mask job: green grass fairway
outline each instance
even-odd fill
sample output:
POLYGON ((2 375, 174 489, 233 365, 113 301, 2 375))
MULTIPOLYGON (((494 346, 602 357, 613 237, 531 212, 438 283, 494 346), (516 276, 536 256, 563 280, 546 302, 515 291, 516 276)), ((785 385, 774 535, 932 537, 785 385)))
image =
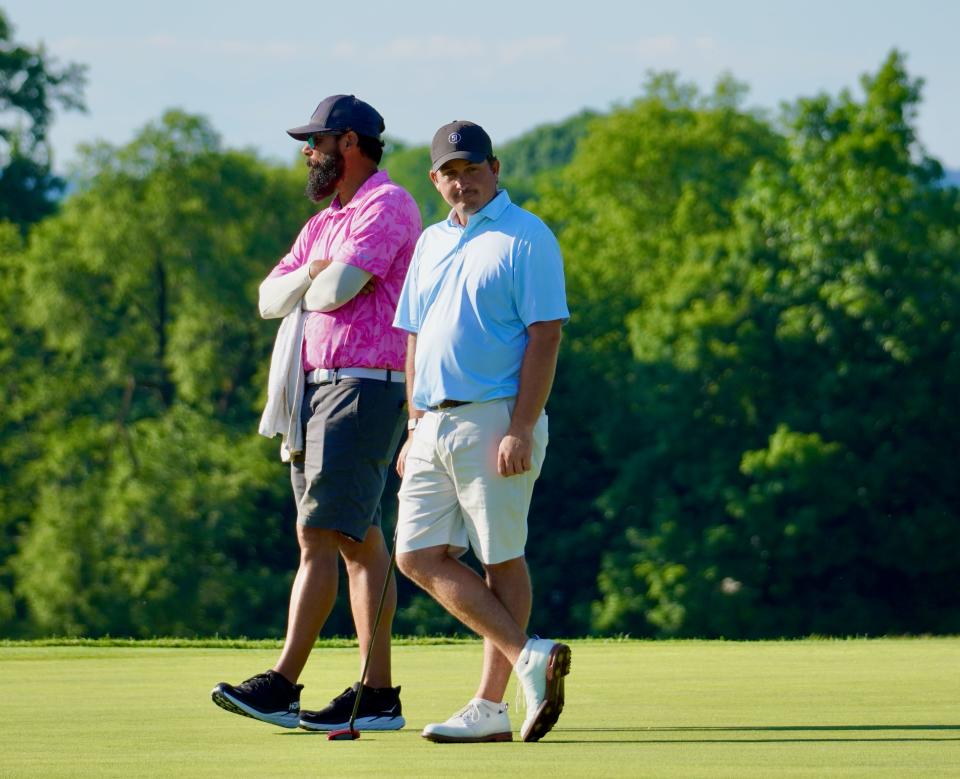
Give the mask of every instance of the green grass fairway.
MULTIPOLYGON (((394 647, 395 683, 402 684, 407 729, 392 733, 366 733, 357 741, 329 742, 324 735, 278 728, 224 712, 210 701, 209 691, 220 679, 235 682, 271 666, 277 649, 6 645, 0 647, 0 777, 296 777, 300 776, 453 777, 734 777, 804 776, 921 777, 960 776, 960 639, 779 641, 775 642, 705 642, 575 641, 565 711, 554 731, 541 742, 438 746, 419 738, 424 724, 446 718, 473 694, 481 661, 480 643, 427 645, 404 643, 394 647)), ((322 647, 315 650, 303 679, 303 706, 320 707, 358 677, 356 648, 322 647)), ((523 714, 512 712, 515 734, 523 714)))

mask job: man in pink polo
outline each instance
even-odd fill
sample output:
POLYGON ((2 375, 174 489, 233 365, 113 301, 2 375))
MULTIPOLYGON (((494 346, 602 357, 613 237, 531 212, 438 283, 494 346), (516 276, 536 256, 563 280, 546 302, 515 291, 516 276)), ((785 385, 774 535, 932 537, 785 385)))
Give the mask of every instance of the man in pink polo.
POLYGON ((383 118, 373 107, 351 95, 334 95, 321 101, 308 124, 287 131, 290 136, 302 142, 308 170, 307 196, 317 203, 334 194, 331 204, 306 223, 290 250, 260 286, 260 313, 266 318, 283 318, 271 364, 268 404, 259 430, 266 435, 283 434, 282 456, 291 462, 291 476, 297 507, 297 537, 302 554, 290 597, 287 633, 281 655, 273 668, 234 686, 221 681, 212 691, 213 702, 227 710, 284 727, 329 730, 346 728, 359 690, 359 681, 319 711, 300 710, 300 676, 316 638, 333 607, 337 591, 339 556, 344 559, 349 580, 351 608, 358 635, 361 668, 369 651, 370 661, 355 725, 359 729, 394 730, 404 726, 398 688, 392 686, 390 658, 391 625, 396 606, 396 583, 390 581, 375 642, 370 642, 378 601, 389 568, 389 555, 381 527, 380 502, 388 469, 406 420, 404 381, 406 334, 392 326, 397 301, 422 223, 414 199, 378 168, 382 153, 383 118))

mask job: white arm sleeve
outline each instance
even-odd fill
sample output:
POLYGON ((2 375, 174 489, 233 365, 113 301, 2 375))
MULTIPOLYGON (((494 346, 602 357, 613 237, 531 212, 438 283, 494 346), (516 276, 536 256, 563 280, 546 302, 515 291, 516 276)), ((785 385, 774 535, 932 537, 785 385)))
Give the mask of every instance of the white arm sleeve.
POLYGON ((269 277, 262 282, 259 288, 259 310, 262 318, 267 319, 282 318, 299 305, 303 294, 310 284, 309 269, 310 263, 306 263, 302 266, 282 276, 269 277))
POLYGON ((357 295, 373 274, 356 267, 340 262, 333 262, 315 277, 303 298, 303 309, 310 311, 328 312, 337 309, 357 295))

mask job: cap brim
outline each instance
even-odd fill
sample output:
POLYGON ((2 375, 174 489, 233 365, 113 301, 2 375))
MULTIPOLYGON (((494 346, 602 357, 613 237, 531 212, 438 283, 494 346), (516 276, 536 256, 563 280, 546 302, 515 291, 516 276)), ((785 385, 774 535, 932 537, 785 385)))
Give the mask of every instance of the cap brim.
POLYGON ((305 141, 312 135, 317 133, 330 132, 330 129, 317 124, 309 124, 303 126, 297 127, 287 130, 288 135, 297 140, 305 141))
POLYGON ((468 160, 474 163, 479 163, 484 161, 488 158, 484 153, 480 152, 462 151, 454 151, 444 155, 434 162, 431 169, 434 173, 447 162, 457 159, 463 159, 468 160))

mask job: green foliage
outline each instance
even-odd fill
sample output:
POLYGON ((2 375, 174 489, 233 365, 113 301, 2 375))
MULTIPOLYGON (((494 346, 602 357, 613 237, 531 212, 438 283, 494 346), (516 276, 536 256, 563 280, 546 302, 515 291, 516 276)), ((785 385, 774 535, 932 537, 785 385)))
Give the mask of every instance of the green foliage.
POLYGON ((398 609, 394 623, 394 632, 399 634, 422 637, 457 634, 465 631, 461 623, 450 615, 431 597, 420 591, 408 593, 408 597, 404 598, 403 605, 398 609))
POLYGON ((658 634, 755 636, 957 629, 957 598, 949 582, 959 569, 957 512, 960 499, 951 463, 958 444, 958 281, 958 191, 937 186, 943 172, 917 148, 912 123, 920 90, 894 52, 874 77, 864 78, 864 99, 822 97, 801 101, 785 116, 783 142, 763 123, 726 103, 662 81, 632 111, 611 116, 609 136, 598 127, 588 146, 613 152, 573 163, 568 182, 544 196, 545 211, 560 226, 574 291, 573 351, 608 380, 602 393, 618 407, 594 435, 616 475, 598 501, 614 540, 605 552, 593 625, 597 630, 658 634), (576 221, 560 201, 578 180, 602 209, 576 221))
MULTIPOLYGON (((670 297, 685 298, 698 277, 710 277, 713 235, 731 223, 734 197, 757 160, 775 157, 783 143, 763 121, 730 105, 728 80, 721 81, 713 95, 703 97, 670 75, 651 78, 644 97, 593 122, 572 163, 545 187, 531 207, 557 228, 565 258, 571 315, 550 410, 560 418, 561 438, 553 437, 541 495, 550 495, 547 516, 560 516, 570 536, 563 540, 584 579, 568 598, 582 603, 605 593, 605 603, 593 610, 579 607, 577 629, 646 634, 652 631, 643 615, 646 602, 637 595, 631 562, 619 559, 621 543, 639 543, 638 531, 650 492, 662 477, 655 470, 670 465, 684 469, 692 439, 680 439, 669 454, 659 411, 646 396, 655 387, 676 380, 664 370, 648 372, 637 358, 627 331, 632 321, 654 303, 665 284, 679 284, 670 297), (703 244, 692 250, 697 237, 703 244), (575 429, 564 436, 567 424, 575 429)), ((657 590, 668 591, 678 579, 669 560, 657 590)), ((675 608, 664 608, 672 613, 657 620, 683 621, 675 608)), ((571 565, 559 567, 569 577, 571 565)), ((657 552, 646 548, 641 556, 657 552)))
POLYGON ((5 313, 4 326, 0 328, 0 396, 5 400, 0 406, 0 523, 0 625, 12 625, 18 621, 17 605, 13 595, 15 578, 8 561, 16 549, 16 539, 22 526, 29 518, 30 502, 25 496, 22 474, 22 464, 30 459, 32 442, 23 433, 25 422, 31 417, 30 404, 24 396, 29 392, 23 387, 31 385, 42 369, 35 357, 40 350, 40 339, 21 325, 20 313, 23 303, 22 287, 10 258, 22 251, 22 239, 14 224, 0 222, 0 307, 5 313))
POLYGON ((296 201, 290 172, 269 170, 249 155, 219 150, 219 141, 204 120, 170 111, 159 124, 148 126, 124 149, 103 145, 86 150, 78 190, 57 218, 45 221, 33 232, 24 267, 26 292, 36 303, 27 310, 30 322, 44 333, 45 343, 82 379, 97 385, 96 395, 113 399, 113 416, 123 421, 160 413, 178 399, 223 419, 249 422, 264 384, 254 379, 264 368, 262 356, 269 351, 275 326, 259 321, 253 309, 257 285, 265 272, 279 258, 309 212, 307 204, 296 201), (51 273, 48 258, 57 256, 57 273, 51 273))
POLYGON ((426 226, 446 219, 450 210, 433 185, 428 175, 431 167, 429 147, 418 147, 402 148, 385 155, 382 167, 387 170, 392 180, 404 187, 410 192, 420 207, 422 223, 426 226))
POLYGON ((74 63, 60 68, 41 46, 34 49, 15 43, 12 39, 13 31, 4 11, 0 8, 0 116, 4 117, 0 129, 0 220, 8 220, 24 228, 55 210, 55 200, 62 192, 64 182, 51 172, 51 152, 46 136, 55 105, 59 104, 64 110, 84 110, 82 92, 85 81, 84 68, 74 63))
POLYGON ((246 154, 221 150, 217 136, 203 119, 172 111, 120 149, 102 145, 85 150, 78 189, 59 213, 36 226, 23 253, 7 252, 8 283, 3 287, 21 322, 3 342, 0 354, 13 368, 5 377, 13 403, 0 412, 5 438, 0 466, 14 475, 3 542, 17 549, 2 570, 15 573, 14 602, 0 604, 7 614, 15 609, 26 631, 75 635, 132 635, 279 632, 286 618, 276 605, 285 599, 296 552, 287 482, 275 445, 255 436, 275 324, 260 321, 254 306, 257 284, 288 247, 311 207, 300 195, 302 172, 272 169, 246 154))
POLYGON ((548 180, 571 161, 582 138, 586 136, 592 121, 597 115, 594 111, 584 110, 560 122, 541 125, 504 144, 495 151, 501 163, 501 177, 504 187, 508 189, 513 201, 521 204, 535 196, 548 180))
POLYGON ((287 498, 279 469, 267 467, 272 449, 249 436, 241 438, 221 425, 212 425, 206 415, 179 405, 161 418, 140 420, 128 431, 128 447, 117 446, 112 428, 73 430, 74 435, 59 451, 49 454, 45 464, 60 474, 59 484, 42 490, 33 522, 13 563, 19 574, 18 592, 25 600, 40 634, 101 635, 112 633, 131 636, 232 634, 244 628, 259 635, 276 633, 282 625, 275 606, 288 595, 288 572, 298 557, 289 526, 277 509, 287 498))
POLYGON ((563 167, 573 158, 579 142, 587 133, 592 120, 599 116, 595 111, 584 110, 560 122, 541 125, 504 144, 497 152, 507 174, 511 179, 524 180, 532 179, 544 172, 563 167))
MULTIPOLYGON (((578 142, 586 133, 590 122, 596 115, 589 111, 584 111, 564 121, 540 126, 494 150, 501 162, 501 180, 514 202, 521 204, 535 195, 539 186, 572 159, 578 142)), ((407 189, 414 197, 420 207, 423 225, 430 225, 447 218, 450 210, 433 185, 428 175, 431 167, 429 146, 408 147, 391 142, 387 146, 382 166, 389 172, 392 179, 407 189)))
MULTIPOLYGON (((640 98, 605 115, 583 114, 534 130, 500 149, 506 187, 555 228, 564 252, 571 314, 549 405, 551 444, 534 502, 528 558, 535 586, 532 631, 555 635, 716 636, 739 637, 959 631, 960 491, 954 474, 960 427, 960 193, 918 144, 913 127, 922 90, 896 51, 862 83, 862 95, 816 96, 788 106, 776 121, 744 108, 746 88, 726 75, 706 94, 670 73, 651 75, 640 98)), ((76 192, 25 236, 12 224, 0 224, 0 307, 8 313, 0 338, 0 635, 278 635, 283 629, 289 580, 296 562, 288 482, 273 443, 254 436, 275 324, 258 321, 254 306, 258 281, 284 252, 312 208, 301 196, 303 169, 279 169, 227 149, 202 118, 171 111, 121 148, 100 144, 84 150, 76 192)), ((428 177, 429 149, 390 143, 384 167, 418 199, 428 225, 448 213, 428 177)), ((420 636, 461 629, 432 601, 402 580, 396 630, 420 636)), ((340 604, 325 633, 352 633, 349 610, 340 604)), ((394 527, 396 479, 389 481, 384 502, 385 528, 394 527)))

